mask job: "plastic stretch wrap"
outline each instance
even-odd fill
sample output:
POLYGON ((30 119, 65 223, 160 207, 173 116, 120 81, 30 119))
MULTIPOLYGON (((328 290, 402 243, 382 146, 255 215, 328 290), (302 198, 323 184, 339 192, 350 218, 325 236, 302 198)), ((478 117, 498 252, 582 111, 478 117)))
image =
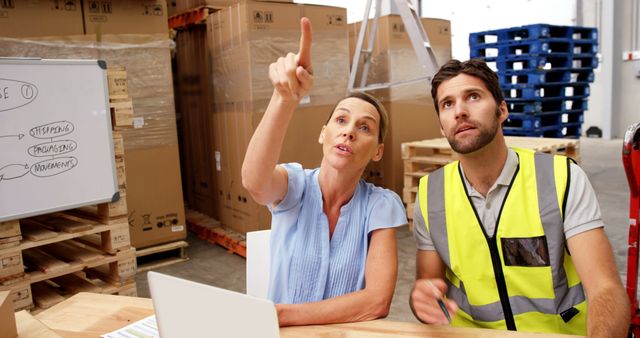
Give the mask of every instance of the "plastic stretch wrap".
POLYGON ((136 128, 123 130, 125 149, 147 148, 177 144, 174 100, 170 52, 174 45, 173 41, 154 35, 103 35, 99 43, 94 36, 86 35, 28 40, 20 39, 0 38, 0 57, 37 57, 51 59, 101 59, 107 61, 107 67, 125 66, 127 73, 128 93, 133 103, 136 128))
MULTIPOLYGON (((288 53, 296 53, 299 47, 300 35, 298 23, 290 29, 269 28, 267 32, 245 27, 237 21, 233 21, 237 16, 214 15, 208 19, 208 28, 213 61, 212 66, 215 100, 218 105, 230 102, 253 102, 270 99, 274 89, 268 76, 269 65, 288 53)), ((345 28, 338 30, 314 30, 311 56, 314 75, 314 86, 308 98, 301 100, 301 106, 313 106, 333 104, 346 95, 349 67, 348 35, 345 28)), ((265 108, 254 106, 259 111, 265 108)), ((293 6, 294 10, 299 11, 298 7, 293 6)))

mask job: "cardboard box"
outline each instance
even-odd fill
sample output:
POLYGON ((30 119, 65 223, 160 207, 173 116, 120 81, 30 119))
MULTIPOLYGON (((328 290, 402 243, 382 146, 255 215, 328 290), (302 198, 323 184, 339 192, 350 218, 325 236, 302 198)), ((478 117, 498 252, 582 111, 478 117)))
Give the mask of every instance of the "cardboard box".
MULTIPOLYGON (((217 143, 216 153, 219 160, 217 167, 219 171, 217 176, 220 190, 220 220, 224 225, 242 233, 270 228, 271 217, 267 208, 254 202, 248 192, 242 187, 240 171, 244 157, 245 150, 253 133, 264 113, 262 112, 242 111, 243 106, 237 105, 237 111, 217 112, 219 127, 213 132, 226 141, 217 143)), ((326 121, 333 106, 321 106, 301 107, 297 109, 290 123, 290 127, 287 131, 278 163, 298 162, 306 168, 314 168, 319 166, 322 158, 322 149, 318 139, 322 126, 326 121)))
POLYGON ((84 33, 82 10, 80 0, 59 1, 49 0, 43 0, 21 1, 14 0, 0 2, 0 36, 17 38, 47 36, 72 35, 84 33))
MULTIPOLYGON (((375 184, 392 190, 402 196, 404 181, 404 169, 400 145, 405 142, 441 137, 438 120, 430 93, 430 84, 425 81, 420 83, 379 90, 371 93, 381 99, 388 112, 390 121, 383 158, 380 162, 369 164, 364 174, 365 179, 375 184)), ((367 83, 395 82, 413 79, 427 74, 421 74, 416 56, 400 15, 389 15, 380 18, 372 53, 370 71, 367 83)), ((450 22, 446 20, 423 18, 422 23, 428 36, 439 66, 451 58, 451 43, 450 22)), ((354 54, 361 22, 349 25, 351 60, 354 54)), ((372 26, 370 21, 368 29, 372 26)))
POLYGON ((171 0, 167 0, 167 9, 168 17, 170 17, 179 13, 178 8, 178 3, 183 1, 171 0))
POLYGON ((373 168, 377 168, 382 171, 376 172, 376 176, 381 181, 372 181, 378 185, 393 190, 402 198, 402 193, 404 186, 404 163, 402 156, 401 144, 406 142, 441 137, 439 121, 432 102, 433 101, 423 96, 421 99, 411 100, 401 100, 389 102, 383 102, 383 104, 388 111, 390 116, 390 124, 387 137, 385 141, 385 148, 383 158, 380 162, 373 164, 373 168))
POLYGON ((139 248, 184 239, 186 235, 186 225, 180 180, 180 171, 177 145, 172 146, 136 149, 127 150, 125 154, 125 161, 127 165, 127 200, 131 239, 132 246, 139 248))
POLYGON ((158 39, 159 34, 153 35, 102 35, 104 48, 98 48, 97 52, 110 66, 121 66, 126 69, 128 93, 133 103, 133 112, 134 128, 122 130, 124 140, 127 190, 127 207, 129 214, 131 245, 137 248, 141 248, 186 238, 186 226, 179 159, 172 72, 170 51, 171 41, 165 38, 158 39), (109 48, 111 42, 117 43, 120 48, 109 48))
POLYGON ((109 0, 105 1, 101 0, 83 0, 85 34, 164 34, 168 37, 169 30, 168 26, 167 5, 166 0, 137 0, 129 1, 109 0))
POLYGON ((345 96, 349 69, 348 50, 348 38, 345 9, 334 7, 262 2, 246 1, 212 14, 207 21, 211 54, 213 58, 214 99, 217 105, 229 102, 253 102, 260 100, 268 101, 274 89, 267 75, 269 65, 279 57, 298 50, 300 35, 300 18, 307 15, 312 21, 314 40, 312 47, 312 60, 314 68, 314 88, 307 101, 311 105, 335 104, 336 99, 345 96))
POLYGON ((308 98, 304 99, 290 122, 278 163, 299 162, 306 168, 319 167, 323 152, 318 141, 319 134, 333 107, 338 100, 345 96, 349 65, 348 52, 348 37, 346 27, 346 12, 344 8, 246 1, 215 13, 208 19, 208 28, 210 48, 213 59, 213 68, 215 112, 212 120, 214 140, 214 153, 221 223, 241 233, 270 228, 271 217, 266 207, 256 204, 242 185, 240 172, 247 146, 267 107, 273 88, 267 74, 269 65, 279 57, 298 50, 300 34, 300 17, 305 16, 310 18, 314 32, 314 41, 312 47, 312 60, 314 68, 314 87, 308 98))
MULTIPOLYGON (((188 11, 191 9, 196 8, 200 6, 207 6, 220 9, 231 6, 245 0, 169 0, 168 3, 169 12, 169 16, 170 16, 188 11)), ((259 0, 257 1, 268 2, 293 3, 293 0, 259 0)))
POLYGON ((0 331, 0 338, 13 338, 17 337, 17 333, 16 320, 15 320, 13 304, 9 291, 0 291, 0 327, 2 328, 0 331))
POLYGON ((180 146, 181 167, 183 175, 183 185, 185 198, 190 208, 218 219, 217 204, 217 190, 215 175, 213 149, 213 138, 210 121, 213 117, 212 81, 210 74, 211 57, 207 48, 207 33, 205 25, 196 25, 184 30, 178 31, 176 38, 176 65, 175 69, 176 115, 179 126, 178 130, 180 146))

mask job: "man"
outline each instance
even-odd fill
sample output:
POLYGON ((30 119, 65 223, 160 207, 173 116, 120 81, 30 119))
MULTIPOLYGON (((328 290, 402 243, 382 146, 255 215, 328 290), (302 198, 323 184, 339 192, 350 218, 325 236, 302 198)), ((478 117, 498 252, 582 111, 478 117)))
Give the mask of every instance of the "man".
POLYGON ((463 62, 452 60, 442 66, 433 79, 431 91, 439 118, 441 130, 459 159, 421 179, 414 214, 414 233, 417 243, 417 275, 410 299, 412 310, 420 321, 431 324, 446 324, 450 315, 452 325, 539 332, 549 332, 588 335, 592 337, 625 337, 629 323, 629 304, 616 269, 610 245, 604 232, 598 204, 591 186, 583 171, 565 157, 534 153, 528 150, 507 148, 501 127, 509 114, 496 75, 483 61, 473 60, 463 62))

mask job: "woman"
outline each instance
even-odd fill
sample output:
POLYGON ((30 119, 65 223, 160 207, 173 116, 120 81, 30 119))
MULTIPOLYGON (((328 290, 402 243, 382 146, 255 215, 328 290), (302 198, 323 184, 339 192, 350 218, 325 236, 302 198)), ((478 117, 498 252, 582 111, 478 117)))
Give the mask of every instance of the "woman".
POLYGON ((310 56, 311 28, 309 20, 304 17, 301 21, 302 34, 298 54, 289 54, 270 65, 269 76, 274 86, 274 92, 266 111, 249 144, 242 169, 243 184, 257 202, 268 206, 272 213, 271 252, 271 277, 268 297, 275 302, 280 326, 318 324, 371 320, 387 316, 395 287, 397 271, 397 260, 395 228, 407 223, 403 205, 396 194, 363 181, 361 176, 370 160, 377 161, 382 158, 387 117, 383 107, 376 99, 364 94, 356 94, 339 101, 321 131, 319 139, 323 149, 323 158, 319 169, 305 170, 297 163, 277 165, 286 129, 299 100, 311 90, 313 80, 310 56))

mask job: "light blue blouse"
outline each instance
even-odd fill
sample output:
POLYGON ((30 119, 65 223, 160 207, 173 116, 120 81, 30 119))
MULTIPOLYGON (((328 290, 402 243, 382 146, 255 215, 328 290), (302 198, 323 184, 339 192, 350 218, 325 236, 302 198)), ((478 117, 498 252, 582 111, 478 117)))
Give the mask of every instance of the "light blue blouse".
POLYGON ((370 234, 374 230, 401 226, 407 223, 406 212, 398 195, 392 191, 375 186, 360 179, 351 200, 342 209, 331 240, 329 234, 328 220, 323 211, 323 202, 318 180, 319 169, 304 169, 297 163, 283 164, 288 173, 288 191, 286 196, 276 207, 272 208, 271 259, 269 290, 269 298, 275 303, 295 304, 322 300, 361 290, 365 285, 364 274, 370 234))

